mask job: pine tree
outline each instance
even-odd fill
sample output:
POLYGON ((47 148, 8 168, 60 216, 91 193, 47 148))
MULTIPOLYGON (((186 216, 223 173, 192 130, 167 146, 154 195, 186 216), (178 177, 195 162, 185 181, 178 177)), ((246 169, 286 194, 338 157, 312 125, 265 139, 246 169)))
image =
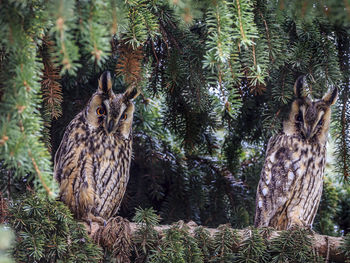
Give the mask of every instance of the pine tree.
MULTIPOLYGON (((15 231, 17 243, 14 249, 17 260, 54 260, 72 261, 90 257, 100 260, 101 254, 62 204, 54 200, 58 192, 52 173, 52 159, 68 123, 84 106, 96 87, 98 78, 105 69, 114 72, 114 91, 119 92, 130 86, 136 87, 142 94, 137 101, 134 122, 134 158, 132 163, 130 180, 120 213, 124 217, 140 222, 141 228, 134 240, 136 262, 158 262, 171 257, 177 262, 241 262, 245 260, 279 260, 275 252, 286 241, 283 236, 269 244, 259 231, 249 230, 251 235, 241 244, 232 229, 222 226, 213 240, 200 227, 193 237, 177 224, 160 238, 153 229, 159 223, 171 223, 181 220, 193 220, 198 224, 214 227, 228 223, 234 228, 243 228, 253 224, 256 189, 268 139, 280 129, 293 97, 293 81, 300 75, 305 74, 310 95, 320 97, 330 86, 339 88, 339 98, 332 116, 331 141, 334 146, 334 164, 328 166, 321 204, 315 223, 316 232, 331 235, 343 235, 349 232, 349 189, 350 159, 349 22, 350 6, 344 1, 329 0, 325 1, 199 0, 102 0, 85 1, 63 0, 56 1, 30 0, 23 1, 1 0, 0 7, 0 190, 8 208, 1 207, 0 220, 15 231), (161 219, 142 209, 154 209, 161 219), (34 227, 29 229, 19 222, 29 222, 34 227), (219 243, 223 238, 230 243, 219 243), (68 238, 72 244, 63 244, 68 238)), ((300 247, 300 255, 317 260, 309 251, 310 243, 307 239, 300 247)))

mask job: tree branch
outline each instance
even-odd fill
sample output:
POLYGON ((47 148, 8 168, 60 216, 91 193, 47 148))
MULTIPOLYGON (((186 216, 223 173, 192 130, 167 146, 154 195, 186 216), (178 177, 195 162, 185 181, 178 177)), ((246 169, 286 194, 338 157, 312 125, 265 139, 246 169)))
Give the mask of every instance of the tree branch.
MULTIPOLYGON (((334 262, 345 262, 345 256, 341 249, 343 238, 341 237, 336 237, 317 234, 310 235, 313 244, 313 248, 324 258, 327 258, 334 262)), ((198 226, 195 222, 191 221, 186 224, 182 221, 180 221, 177 223, 181 228, 185 226, 189 233, 193 236, 195 230, 198 226)), ((128 228, 128 233, 131 239, 135 236, 136 232, 140 229, 140 225, 130 222, 128 228)), ((100 227, 104 228, 97 223, 93 222, 91 225, 91 232, 89 235, 93 238, 98 231, 102 232, 101 231, 100 227)), ((170 229, 174 225, 160 225, 153 228, 162 236, 166 230, 170 229)), ((244 229, 236 229, 237 233, 242 237, 242 241, 246 237, 250 230, 244 229)), ((204 227, 209 233, 212 239, 220 230, 216 228, 208 228, 204 227)), ((272 231, 270 235, 266 238, 269 240, 278 237, 281 231, 272 231)), ((104 238, 109 238, 109 234, 107 237, 101 236, 102 240, 97 243, 101 244, 111 242, 103 239, 104 238)), ((86 228, 90 230, 90 226, 84 222, 86 228)), ((119 229, 115 229, 116 232, 120 232, 119 229)), ((106 227, 108 229, 108 223, 106 227)), ((126 228, 123 225, 122 228, 126 228)))

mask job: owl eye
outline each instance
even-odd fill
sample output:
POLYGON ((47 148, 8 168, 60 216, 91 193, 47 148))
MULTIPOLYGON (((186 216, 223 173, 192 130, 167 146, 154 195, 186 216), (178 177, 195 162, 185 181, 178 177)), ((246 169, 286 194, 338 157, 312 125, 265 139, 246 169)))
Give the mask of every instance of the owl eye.
POLYGON ((320 126, 323 124, 323 120, 321 119, 320 119, 317 125, 320 126))
POLYGON ((302 122, 303 120, 303 118, 301 113, 300 111, 298 115, 296 115, 295 119, 297 120, 295 121, 302 122))
POLYGON ((96 110, 97 115, 102 116, 106 114, 106 112, 104 108, 102 107, 98 107, 96 110))
POLYGON ((120 119, 123 121, 125 121, 127 118, 127 114, 125 113, 123 113, 120 119))

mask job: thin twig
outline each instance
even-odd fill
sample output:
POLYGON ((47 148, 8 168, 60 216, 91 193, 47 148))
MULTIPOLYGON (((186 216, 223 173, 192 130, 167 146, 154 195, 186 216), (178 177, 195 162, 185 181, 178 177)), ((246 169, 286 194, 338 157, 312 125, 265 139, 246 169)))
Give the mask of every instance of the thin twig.
POLYGON ((38 175, 39 179, 41 182, 44 188, 48 194, 49 196, 53 196, 53 194, 49 187, 48 187, 44 181, 38 166, 33 157, 31 153, 31 151, 28 151, 29 156, 31 159, 35 170, 38 175))
POLYGON ((240 0, 236 0, 238 13, 238 17, 240 25, 240 31, 243 39, 246 39, 245 33, 244 32, 242 20, 241 13, 240 0))
POLYGON ((269 29, 266 21, 261 11, 259 9, 259 14, 261 17, 261 18, 263 21, 265 27, 267 40, 269 49, 270 60, 271 58, 272 63, 274 63, 274 59, 272 53, 271 39, 270 38, 269 29))
POLYGON ((257 65, 256 64, 256 58, 255 49, 255 45, 252 45, 253 60, 254 67, 255 69, 257 65))

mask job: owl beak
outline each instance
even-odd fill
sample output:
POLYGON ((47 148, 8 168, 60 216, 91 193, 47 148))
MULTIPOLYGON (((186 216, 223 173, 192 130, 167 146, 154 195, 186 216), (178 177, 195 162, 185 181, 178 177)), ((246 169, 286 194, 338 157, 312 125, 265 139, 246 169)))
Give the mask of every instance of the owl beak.
POLYGON ((108 123, 107 128, 108 133, 111 133, 114 129, 114 123, 115 125, 114 120, 110 120, 108 123))
POLYGON ((311 129, 307 130, 306 135, 306 139, 309 139, 311 135, 311 130, 309 130, 311 129))
POLYGON ((304 133, 305 139, 309 139, 313 134, 312 129, 311 127, 306 127, 308 128, 304 129, 304 133))

